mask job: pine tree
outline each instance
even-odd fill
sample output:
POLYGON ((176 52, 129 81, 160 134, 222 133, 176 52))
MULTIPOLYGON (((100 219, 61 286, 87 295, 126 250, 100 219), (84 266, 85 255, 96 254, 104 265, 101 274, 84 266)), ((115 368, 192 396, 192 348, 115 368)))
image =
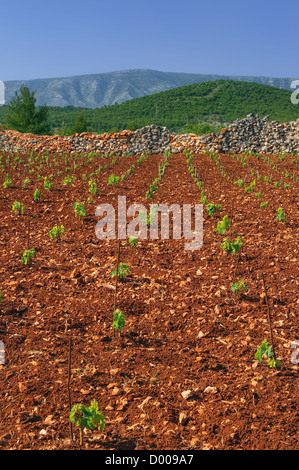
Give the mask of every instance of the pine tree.
POLYGON ((84 132, 87 132, 87 121, 81 111, 77 116, 76 119, 71 128, 71 134, 80 134, 84 132))
POLYGON ((19 95, 17 91, 8 106, 8 112, 6 116, 6 122, 9 128, 24 133, 31 133, 39 135, 44 134, 50 134, 50 126, 48 122, 48 109, 46 105, 37 108, 36 105, 35 91, 31 92, 28 87, 21 87, 19 95))

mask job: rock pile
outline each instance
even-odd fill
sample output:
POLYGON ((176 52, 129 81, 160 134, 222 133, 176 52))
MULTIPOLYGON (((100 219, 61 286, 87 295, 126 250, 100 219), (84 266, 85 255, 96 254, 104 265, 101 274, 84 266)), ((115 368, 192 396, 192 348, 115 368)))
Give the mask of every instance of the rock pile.
POLYGON ((133 154, 137 154, 137 155, 148 152, 151 154, 157 154, 164 153, 169 147, 170 142, 171 138, 170 132, 164 127, 152 125, 137 130, 134 132, 130 143, 128 147, 127 152, 133 154))
POLYGON ((146 153, 159 154, 169 150, 173 153, 181 153, 186 149, 194 153, 198 153, 207 150, 217 153, 226 153, 231 152, 240 153, 246 150, 257 152, 273 154, 284 153, 284 154, 299 153, 299 120, 281 124, 277 121, 270 121, 268 115, 262 119, 258 115, 249 114, 246 118, 237 120, 219 133, 214 133, 203 136, 192 134, 178 135, 170 132, 165 127, 152 125, 133 131, 126 130, 118 133, 107 133, 99 135, 88 133, 76 134, 70 137, 60 136, 38 136, 30 134, 24 134, 14 131, 0 131, 0 151, 13 152, 27 152, 33 150, 40 152, 47 150, 51 152, 60 153, 64 152, 77 154, 95 152, 106 154, 114 153, 115 155, 130 154, 141 155, 146 153))
POLYGON ((205 136, 185 135, 176 137, 174 144, 175 151, 181 151, 182 148, 188 148, 195 152, 202 151, 203 148, 216 153, 226 153, 230 152, 240 153, 246 150, 271 154, 286 153, 284 154, 299 153, 299 120, 281 124, 277 121, 270 121, 269 116, 267 116, 262 119, 257 115, 250 114, 245 118, 234 121, 229 127, 224 129, 219 133, 213 133, 205 136))

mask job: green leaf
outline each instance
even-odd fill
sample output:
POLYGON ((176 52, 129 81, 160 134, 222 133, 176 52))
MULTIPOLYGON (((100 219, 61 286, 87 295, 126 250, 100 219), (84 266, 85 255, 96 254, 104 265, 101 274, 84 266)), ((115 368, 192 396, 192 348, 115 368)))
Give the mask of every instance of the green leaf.
POLYGON ((105 420, 103 415, 98 410, 98 404, 94 399, 90 406, 86 407, 82 404, 77 404, 73 406, 70 412, 70 421, 75 423, 77 427, 91 429, 91 430, 95 429, 100 422, 100 429, 104 431, 105 425, 105 420))
POLYGON ((120 309, 116 309, 113 314, 113 328, 118 331, 120 332, 125 325, 125 317, 121 310, 120 309))

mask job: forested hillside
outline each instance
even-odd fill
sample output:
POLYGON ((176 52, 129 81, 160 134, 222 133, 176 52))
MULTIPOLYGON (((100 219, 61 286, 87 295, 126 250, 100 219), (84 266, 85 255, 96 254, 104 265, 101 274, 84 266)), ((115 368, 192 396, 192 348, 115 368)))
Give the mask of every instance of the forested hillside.
MULTIPOLYGON (((52 133, 69 135, 73 124, 80 114, 85 118, 88 132, 99 133, 129 129, 133 130, 147 125, 154 124, 165 126, 170 130, 180 133, 185 132, 207 133, 250 113, 258 114, 262 117, 269 115, 271 120, 282 122, 296 120, 299 116, 299 107, 291 103, 291 92, 270 86, 246 82, 227 80, 215 80, 176 88, 151 95, 129 100, 121 104, 92 109, 87 108, 63 107, 49 107, 49 119, 52 133)), ((7 106, 1 106, 0 111, 0 120, 4 125, 7 106)))

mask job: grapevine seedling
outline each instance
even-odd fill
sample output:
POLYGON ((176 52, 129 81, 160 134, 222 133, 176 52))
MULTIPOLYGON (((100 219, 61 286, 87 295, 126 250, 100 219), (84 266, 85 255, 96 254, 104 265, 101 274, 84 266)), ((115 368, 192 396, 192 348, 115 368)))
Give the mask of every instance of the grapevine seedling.
POLYGON ((3 187, 6 188, 11 186, 12 182, 11 178, 10 178, 9 174, 6 174, 4 184, 3 182, 3 187))
POLYGON ((226 214, 223 218, 224 219, 220 222, 218 222, 217 226, 218 227, 214 230, 220 234, 224 234, 226 231, 226 229, 230 227, 230 223, 226 214))
POLYGON ((77 404, 73 406, 70 412, 70 421, 75 423, 78 428, 79 426, 80 436, 80 446, 84 445, 83 444, 83 432, 84 428, 92 430, 96 428, 100 422, 100 429, 102 432, 105 428, 105 419, 103 415, 98 410, 98 403, 93 399, 90 406, 86 407, 82 404, 77 404))
POLYGON ((204 195, 203 194, 200 200, 201 204, 206 205, 208 202, 207 197, 204 195))
POLYGON ((245 190, 248 194, 248 192, 252 192, 256 185, 256 180, 252 181, 254 182, 251 182, 249 186, 245 188, 245 190))
POLYGON ((97 195, 99 191, 97 188, 96 184, 94 180, 91 180, 88 182, 89 186, 89 192, 94 195, 97 195))
POLYGON ((153 194, 151 189, 149 189, 146 193, 146 198, 148 199, 152 199, 153 198, 153 194))
POLYGON ((135 165, 132 164, 130 169, 128 170, 128 174, 129 174, 133 172, 135 168, 135 165))
POLYGON ((53 183, 49 181, 47 177, 45 177, 44 180, 44 188, 47 190, 51 190, 53 186, 53 183))
POLYGON ((122 177, 116 176, 112 174, 112 175, 109 176, 108 179, 107 185, 109 186, 111 185, 118 184, 118 183, 121 178, 122 177))
POLYGON ((37 188, 34 193, 34 202, 38 202, 40 198, 40 192, 37 188))
POLYGON ((277 368, 281 365, 279 360, 275 358, 273 351, 271 351, 272 347, 273 346, 269 345, 268 341, 265 339, 257 349, 256 354, 255 352, 255 357, 261 364, 264 357, 266 357, 268 361, 267 364, 270 368, 277 368))
POLYGON ((58 241, 57 242, 61 240, 61 238, 64 234, 65 233, 65 229, 63 225, 60 226, 60 228, 57 224, 56 226, 52 228, 49 232, 49 234, 50 238, 54 238, 58 241))
POLYGON ((29 178, 25 178, 25 180, 23 182, 22 187, 23 189, 27 189, 27 185, 31 183, 29 182, 31 182, 29 178))
POLYGON ((32 260, 35 253, 35 250, 33 249, 28 249, 26 250, 25 250, 21 258, 23 264, 26 265, 30 265, 32 264, 32 260))
POLYGON ((63 181, 64 186, 65 185, 68 185, 72 183, 73 179, 73 177, 71 176, 66 176, 63 181))
POLYGON ((135 247, 137 245, 138 241, 136 237, 130 237, 129 240, 130 245, 133 247, 135 247))
POLYGON ((86 216, 86 212, 84 208, 84 203, 82 202, 77 202, 73 204, 74 211, 76 215, 80 217, 84 217, 86 216))
POLYGON ((237 237, 234 243, 231 240, 227 239, 225 239, 221 245, 224 251, 228 252, 226 253, 234 254, 239 252, 242 245, 242 242, 240 237, 237 237))
POLYGON ((141 211, 138 215, 140 221, 143 226, 148 224, 148 218, 146 212, 147 211, 141 211))
POLYGON ((15 201, 13 204, 12 208, 15 213, 16 214, 21 215, 23 214, 25 209, 23 203, 18 201, 15 201))
POLYGON ((147 217, 147 213, 146 210, 142 210, 138 215, 140 221, 143 226, 151 225, 155 218, 157 208, 157 204, 153 204, 150 208, 150 213, 147 217))
POLYGON ((216 204, 210 203, 207 206, 207 214, 212 216, 216 211, 220 211, 222 210, 222 206, 220 204, 216 204))
POLYGON ((152 199, 153 197, 153 193, 157 191, 158 191, 158 187, 153 184, 151 184, 149 189, 146 194, 146 198, 148 199, 152 199))
POLYGON ((164 167, 161 163, 159 166, 159 175, 161 178, 164 174, 165 170, 165 165, 164 167))
POLYGON ((235 293, 239 293, 242 288, 246 293, 248 289, 243 279, 241 280, 236 282, 232 284, 232 292, 235 293))
POLYGON ((121 310, 120 309, 116 309, 113 314, 113 325, 112 325, 115 330, 118 331, 120 337, 122 328, 124 328, 125 324, 125 317, 121 310))
POLYGON ((118 268, 118 273, 116 269, 111 272, 110 275, 111 277, 115 277, 116 275, 117 274, 119 278, 123 278, 127 276, 128 275, 130 271, 128 265, 124 263, 120 262, 118 268))
POLYGON ((277 211, 276 219, 279 221, 284 222, 286 222, 286 218, 282 207, 279 207, 277 211))

